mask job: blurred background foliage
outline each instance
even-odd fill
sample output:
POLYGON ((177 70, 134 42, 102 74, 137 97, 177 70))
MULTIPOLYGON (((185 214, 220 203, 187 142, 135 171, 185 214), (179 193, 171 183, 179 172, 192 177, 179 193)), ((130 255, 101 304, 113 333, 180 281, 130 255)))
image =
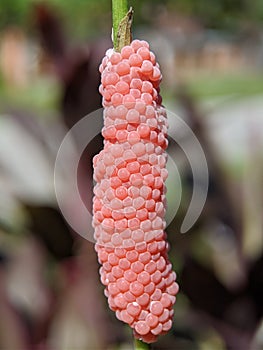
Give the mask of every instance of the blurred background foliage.
MULTIPOLYGON (((93 245, 76 234, 65 222, 57 205, 53 183, 54 165, 58 148, 68 129, 84 116, 100 107, 98 65, 106 49, 111 46, 111 5, 109 0, 50 0, 46 1, 2 0, 0 7, 0 293, 0 349, 82 350, 105 349, 132 349, 131 332, 108 309, 98 277, 98 267, 93 245)), ((133 33, 135 38, 143 38, 149 41, 161 64, 163 74, 162 91, 165 105, 185 120, 192 129, 203 147, 208 162, 210 181, 208 197, 203 213, 191 231, 184 235, 180 234, 180 226, 188 208, 192 189, 191 169, 183 152, 171 141, 169 150, 175 157, 183 186, 183 198, 176 216, 166 229, 171 246, 170 257, 177 272, 181 289, 176 306, 174 328, 151 349, 219 349, 263 349, 263 252, 263 220, 262 216, 263 200, 263 6, 262 0, 131 0, 130 4, 135 10, 133 33)), ((87 208, 91 207, 92 179, 91 158, 102 148, 102 139, 98 134, 83 153, 78 170, 79 189, 87 208)), ((168 180, 168 202, 172 208, 176 203, 178 179, 171 173, 168 180)), ((74 214, 78 212, 69 193, 68 205, 74 214)), ((61 170, 63 182, 66 190, 68 176, 66 168, 61 170)))
MULTIPOLYGON (((167 11, 193 17, 203 25, 210 28, 216 29, 237 30, 245 24, 256 26, 260 25, 263 18, 263 8, 262 1, 258 0, 215 0, 211 1, 207 0, 202 0, 198 1, 192 0, 165 0, 161 1, 157 0, 147 0, 143 1, 135 0, 130 0, 130 6, 136 8, 135 24, 141 24, 154 25, 156 15, 160 10, 167 11)), ((56 0, 48 0, 48 3, 53 6, 61 15, 65 19, 71 19, 67 22, 74 37, 86 38, 88 34, 92 37, 99 32, 105 33, 107 29, 105 25, 105 19, 109 20, 107 23, 110 27, 110 17, 111 3, 107 0, 91 0, 87 1, 83 0, 70 1, 56 0)), ((2 0, 0 14, 1 18, 0 27, 1 29, 8 25, 13 24, 21 26, 29 31, 32 27, 30 21, 32 14, 32 6, 36 5, 38 1, 32 0, 14 0, 11 2, 7 0, 2 0)))

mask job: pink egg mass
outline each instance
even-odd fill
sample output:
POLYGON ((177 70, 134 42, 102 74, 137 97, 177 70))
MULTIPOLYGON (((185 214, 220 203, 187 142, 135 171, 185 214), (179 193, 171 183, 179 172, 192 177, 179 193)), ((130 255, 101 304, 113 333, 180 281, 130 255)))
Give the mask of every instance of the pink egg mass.
POLYGON ((109 307, 115 312, 118 319, 130 325, 134 332, 134 336, 148 343, 156 341, 159 335, 167 333, 172 328, 173 308, 179 288, 167 254, 168 247, 165 231, 165 181, 168 175, 166 168, 167 155, 165 151, 167 147, 167 120, 165 108, 161 105, 162 99, 159 93, 159 86, 162 76, 154 55, 149 49, 149 44, 145 41, 134 40, 129 46, 123 47, 120 53, 113 50, 108 50, 100 65, 101 83, 99 90, 103 97, 104 117, 104 125, 102 132, 104 139, 104 149, 93 159, 95 187, 94 186, 93 215, 94 236, 96 240, 96 249, 101 266, 100 270, 101 280, 105 287, 105 294, 108 299, 109 307))

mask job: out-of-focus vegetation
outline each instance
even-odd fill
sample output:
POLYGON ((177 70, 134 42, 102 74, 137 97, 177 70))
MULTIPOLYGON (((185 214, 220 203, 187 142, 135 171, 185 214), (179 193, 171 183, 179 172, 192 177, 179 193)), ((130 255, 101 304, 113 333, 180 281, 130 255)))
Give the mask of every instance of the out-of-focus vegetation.
MULTIPOLYGON (((141 24, 154 25, 159 14, 166 11, 185 16, 190 16, 199 22, 205 27, 215 29, 224 29, 237 30, 247 25, 254 26, 260 26, 263 19, 263 5, 261 0, 215 0, 211 1, 207 0, 202 0, 198 1, 192 0, 147 0, 143 1, 137 0, 131 0, 129 4, 136 9, 135 24, 141 24)), ((69 27, 74 37, 78 36, 82 37, 93 36, 97 33, 109 31, 105 24, 105 18, 110 26, 110 19, 111 3, 107 0, 78 0, 74 1, 54 0, 49 0, 48 2, 60 14, 62 19, 66 19, 69 27)), ((32 29, 32 23, 29 22, 32 17, 32 8, 39 2, 31 0, 2 0, 0 12, 0 29, 12 24, 22 26, 28 30, 32 29)))
POLYGON ((197 76, 189 81, 189 87, 191 91, 196 97, 201 98, 207 98, 219 96, 234 95, 239 98, 246 96, 258 94, 262 94, 263 88, 263 81, 261 76, 256 75, 252 74, 216 75, 218 74, 213 75, 213 79, 211 79, 211 75, 207 74, 201 74, 197 76))

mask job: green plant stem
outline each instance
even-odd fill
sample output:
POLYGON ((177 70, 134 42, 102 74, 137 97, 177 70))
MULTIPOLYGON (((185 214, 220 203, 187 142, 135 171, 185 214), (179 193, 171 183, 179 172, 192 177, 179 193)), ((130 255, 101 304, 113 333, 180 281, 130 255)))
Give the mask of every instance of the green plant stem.
POLYGON ((133 11, 131 7, 127 12, 127 0, 112 0, 113 16, 113 42, 115 51, 120 52, 123 47, 127 45, 130 45, 132 36, 131 33, 132 22, 133 16, 133 11))
POLYGON ((134 346, 134 350, 149 350, 150 348, 151 347, 147 344, 137 339, 135 339, 134 346))
POLYGON ((113 31, 113 42, 115 50, 117 46, 117 40, 119 27, 120 23, 126 15, 128 11, 128 0, 112 0, 112 11, 113 31))

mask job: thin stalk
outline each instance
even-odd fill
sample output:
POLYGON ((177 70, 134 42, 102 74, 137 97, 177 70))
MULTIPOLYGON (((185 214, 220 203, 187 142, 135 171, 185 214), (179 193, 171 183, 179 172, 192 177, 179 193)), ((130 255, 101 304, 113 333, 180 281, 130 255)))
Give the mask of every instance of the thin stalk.
POLYGON ((128 11, 128 0, 112 0, 112 11, 113 31, 113 40, 114 48, 116 48, 117 42, 117 37, 119 25, 122 19, 124 18, 128 11))
POLYGON ((128 0, 112 0, 112 10, 113 32, 113 44, 115 51, 120 52, 122 47, 130 44, 131 40, 131 30, 133 11, 130 7, 128 12, 128 0))
POLYGON ((134 350, 150 350, 150 346, 147 344, 137 339, 135 339, 134 346, 134 350))

